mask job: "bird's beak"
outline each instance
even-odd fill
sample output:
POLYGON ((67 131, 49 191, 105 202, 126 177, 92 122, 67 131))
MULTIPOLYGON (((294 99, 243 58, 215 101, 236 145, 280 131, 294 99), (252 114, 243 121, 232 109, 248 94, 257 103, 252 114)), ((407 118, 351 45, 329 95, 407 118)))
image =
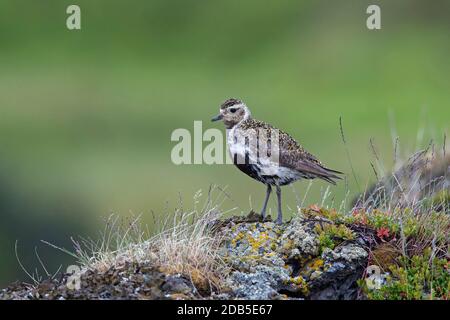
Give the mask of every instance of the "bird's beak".
POLYGON ((217 121, 222 120, 223 116, 224 115, 220 114, 216 116, 211 119, 212 123, 213 122, 217 121))

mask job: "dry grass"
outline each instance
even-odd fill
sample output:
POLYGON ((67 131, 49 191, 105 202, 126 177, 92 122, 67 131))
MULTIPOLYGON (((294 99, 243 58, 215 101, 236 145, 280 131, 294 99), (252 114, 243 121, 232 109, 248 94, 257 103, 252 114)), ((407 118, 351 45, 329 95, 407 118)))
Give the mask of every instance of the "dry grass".
POLYGON ((188 211, 184 211, 180 200, 180 208, 160 219, 154 218, 154 222, 156 226, 154 234, 150 236, 144 229, 140 221, 140 216, 125 220, 116 215, 109 216, 104 229, 101 233, 100 240, 96 240, 81 238, 73 241, 75 248, 74 252, 48 244, 75 257, 83 268, 92 270, 105 271, 112 267, 119 267, 127 263, 151 264, 169 274, 181 274, 190 278, 192 282, 199 292, 207 292, 213 290, 220 290, 224 274, 227 274, 227 267, 221 259, 218 251, 222 240, 220 236, 213 232, 214 222, 227 212, 218 211, 228 196, 220 187, 211 187, 203 203, 199 209, 199 205, 203 197, 200 190, 194 197, 194 208, 188 211))
MULTIPOLYGON (((85 239, 74 240, 75 253, 59 248, 75 257, 84 268, 102 271, 129 263, 149 263, 160 268, 167 274, 180 274, 189 277, 200 293, 220 290, 229 269, 221 259, 220 248, 222 241, 221 237, 213 231, 214 224, 222 215, 220 209, 225 199, 229 198, 225 191, 217 187, 212 187, 207 194, 206 199, 200 207, 201 191, 194 196, 194 208, 186 211, 181 200, 179 209, 161 219, 154 218, 155 231, 152 236, 145 232, 140 222, 140 216, 125 220, 113 215, 108 218, 99 240, 85 239)), ((450 237, 449 193, 450 188, 449 177, 450 158, 445 154, 445 147, 442 153, 435 152, 435 148, 431 144, 426 150, 419 151, 402 163, 395 154, 397 170, 390 174, 376 172, 374 164, 375 175, 381 179, 357 198, 351 211, 362 210, 368 215, 375 215, 379 212, 385 213, 388 217, 390 228, 397 235, 388 242, 378 247, 371 254, 373 260, 385 268, 400 256, 407 258, 423 254, 426 250, 431 249, 430 265, 435 257, 449 259, 450 237)), ((329 201, 330 193, 328 188, 322 192, 321 208, 329 201)), ((346 206, 347 196, 340 205, 340 211, 346 206)), ((372 145, 378 163, 380 160, 372 143, 372 145)), ((306 192, 300 207, 309 193, 306 192)), ((334 207, 334 197, 330 203, 334 207)), ((378 169, 383 167, 377 163, 378 169)))
MULTIPOLYGON (((448 246, 450 233, 450 211, 448 199, 450 186, 450 177, 448 171, 450 167, 450 157, 435 153, 432 145, 428 149, 417 152, 408 159, 393 173, 384 177, 365 192, 355 203, 355 208, 370 212, 377 209, 390 213, 393 220, 399 222, 402 239, 400 244, 404 253, 407 247, 412 249, 416 253, 420 253, 424 247, 435 247, 438 243, 448 246), (416 229, 414 239, 406 239, 405 234, 411 233, 406 229, 414 226, 416 229), (415 240, 413 244, 408 245, 408 242, 415 240)), ((435 248, 442 251, 449 248, 435 248)))

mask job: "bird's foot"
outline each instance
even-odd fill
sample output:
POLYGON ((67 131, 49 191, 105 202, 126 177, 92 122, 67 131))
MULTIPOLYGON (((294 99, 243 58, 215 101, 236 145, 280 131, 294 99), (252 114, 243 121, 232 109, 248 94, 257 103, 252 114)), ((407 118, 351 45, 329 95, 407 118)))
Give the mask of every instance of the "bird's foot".
POLYGON ((267 217, 266 212, 261 212, 261 217, 262 221, 265 221, 267 217))
POLYGON ((276 222, 275 220, 276 224, 281 225, 283 223, 282 220, 282 216, 279 215, 276 220, 276 222))

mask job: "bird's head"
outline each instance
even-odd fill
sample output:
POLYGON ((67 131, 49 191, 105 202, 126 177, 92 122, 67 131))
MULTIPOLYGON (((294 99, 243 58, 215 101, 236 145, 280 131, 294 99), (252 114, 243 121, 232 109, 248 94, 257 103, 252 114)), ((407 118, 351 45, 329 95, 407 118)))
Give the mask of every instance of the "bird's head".
POLYGON ((216 117, 212 118, 212 121, 217 121, 222 120, 224 123, 227 129, 231 129, 237 124, 244 120, 248 119, 251 116, 250 111, 246 105, 242 101, 237 99, 232 98, 227 100, 221 104, 220 108, 219 113, 216 117))

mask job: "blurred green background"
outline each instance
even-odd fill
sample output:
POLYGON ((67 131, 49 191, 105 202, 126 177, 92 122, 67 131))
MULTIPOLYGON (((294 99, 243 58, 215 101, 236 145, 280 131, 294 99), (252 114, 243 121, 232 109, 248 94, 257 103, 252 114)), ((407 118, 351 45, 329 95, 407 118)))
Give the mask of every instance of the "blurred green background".
MULTIPOLYGON (((169 140, 175 128, 193 129, 193 120, 204 120, 203 129, 218 126, 209 122, 223 100, 230 97, 243 98, 256 118, 268 121, 290 133, 328 166, 348 173, 348 190, 353 195, 375 178, 369 162, 373 160, 368 139, 373 138, 387 169, 393 164, 392 136, 400 136, 402 154, 433 138, 440 143, 450 120, 450 18, 450 1, 317 1, 248 1, 164 0, 132 1, 1 0, 0 7, 0 286, 26 277, 15 258, 14 243, 19 240, 18 254, 30 272, 39 266, 35 253, 35 246, 51 272, 72 262, 71 258, 40 243, 42 239, 70 249, 70 237, 79 235, 95 237, 110 211, 123 215, 143 213, 143 220, 152 228, 151 210, 160 216, 178 205, 180 193, 187 208, 198 189, 206 191, 211 184, 227 185, 231 198, 223 208, 239 207, 234 213, 248 212, 251 206, 259 211, 264 194, 264 187, 228 165, 173 165, 169 154, 175 143, 169 140), (369 4, 381 5, 382 30, 372 32, 366 28, 366 9, 369 4), (66 30, 67 6, 75 3, 81 7, 82 28, 79 32, 66 30), (359 183, 355 183, 339 132, 339 116, 343 118, 348 147, 359 183)), ((303 196, 308 182, 301 182, 284 189, 286 214, 303 196)), ((326 184, 317 180, 309 193, 304 205, 318 202, 326 184)), ((332 196, 339 204, 344 198, 347 186, 344 182, 332 189, 332 196)))

